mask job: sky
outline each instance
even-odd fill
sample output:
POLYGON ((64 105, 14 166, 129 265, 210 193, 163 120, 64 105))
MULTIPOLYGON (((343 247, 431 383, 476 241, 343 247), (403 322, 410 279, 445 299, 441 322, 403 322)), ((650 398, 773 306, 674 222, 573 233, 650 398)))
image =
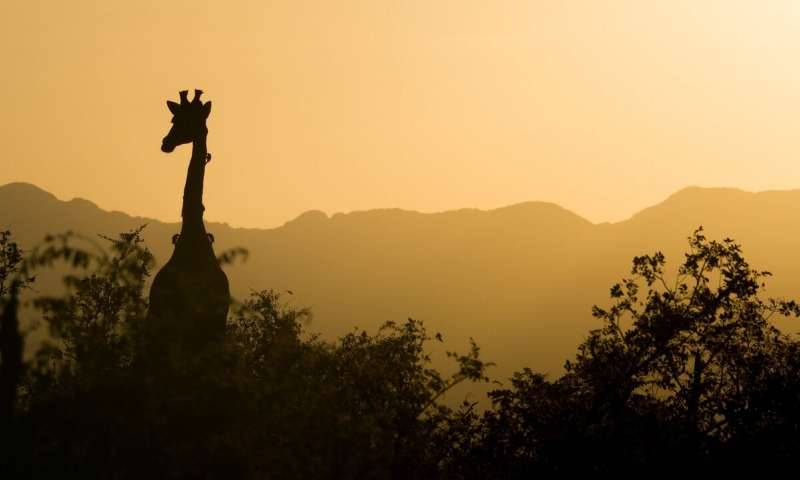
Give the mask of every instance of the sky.
POLYGON ((206 219, 243 227, 275 227, 312 208, 330 213, 392 207, 430 212, 470 207, 488 209, 531 200, 554 202, 594 222, 620 221, 686 186, 724 186, 756 191, 800 188, 800 2, 789 0, 596 0, 574 1, 380 0, 70 1, 4 0, 0 7, 0 184, 16 181, 32 182, 63 199, 88 198, 103 208, 177 222, 190 146, 165 155, 158 148, 171 123, 165 100, 178 100, 178 90, 200 88, 214 105, 209 122, 209 150, 214 157, 206 172, 206 219))

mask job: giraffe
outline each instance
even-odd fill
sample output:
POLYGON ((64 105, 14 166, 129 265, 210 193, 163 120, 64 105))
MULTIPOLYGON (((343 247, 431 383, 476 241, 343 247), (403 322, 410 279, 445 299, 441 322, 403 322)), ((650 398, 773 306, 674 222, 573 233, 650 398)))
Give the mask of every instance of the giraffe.
POLYGON ((174 250, 170 259, 155 276, 150 293, 150 307, 148 315, 148 325, 152 332, 168 342, 177 343, 193 348, 200 347, 221 339, 224 333, 230 297, 228 280, 218 263, 212 247, 213 237, 206 232, 203 220, 204 207, 202 201, 205 168, 210 159, 206 143, 208 130, 205 124, 211 109, 211 101, 204 103, 200 100, 202 90, 195 90, 193 101, 189 102, 187 98, 188 91, 180 91, 180 104, 167 100, 167 105, 173 116, 171 129, 162 141, 161 150, 166 153, 172 152, 177 146, 192 143, 192 152, 185 183, 182 206, 182 225, 180 235, 173 237, 174 250))

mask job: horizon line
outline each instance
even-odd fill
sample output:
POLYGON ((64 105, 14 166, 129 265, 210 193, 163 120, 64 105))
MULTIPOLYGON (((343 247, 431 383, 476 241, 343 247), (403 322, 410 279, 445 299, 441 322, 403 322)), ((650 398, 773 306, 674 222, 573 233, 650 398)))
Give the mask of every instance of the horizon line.
MULTIPOLYGON (((204 219, 208 223, 214 223, 228 226, 229 228, 243 230, 271 230, 281 228, 309 214, 321 213, 328 219, 343 215, 348 215, 387 211, 396 211, 424 215, 436 215, 467 211, 486 213, 532 204, 538 204, 554 206, 592 225, 612 225, 627 222, 643 212, 663 204, 679 194, 693 190, 724 190, 746 194, 788 193, 800 191, 800 187, 787 189, 748 190, 738 187, 689 185, 679 189, 668 195, 664 199, 653 204, 641 207, 632 214, 619 220, 611 221, 592 221, 579 213, 555 202, 544 200, 528 200, 495 207, 484 208, 478 207, 464 207, 441 210, 417 210, 401 207, 378 207, 329 213, 328 211, 314 208, 302 211, 293 217, 278 225, 270 226, 245 226, 233 225, 226 221, 211 219, 204 219)), ((156 221, 165 224, 180 223, 182 219, 168 220, 152 216, 140 215, 118 210, 104 208, 92 200, 78 196, 68 199, 64 199, 49 191, 33 183, 26 181, 11 181, 0 186, 0 190, 16 185, 32 188, 50 196, 61 202, 83 201, 91 204, 100 210, 107 213, 119 213, 134 218, 156 221)))

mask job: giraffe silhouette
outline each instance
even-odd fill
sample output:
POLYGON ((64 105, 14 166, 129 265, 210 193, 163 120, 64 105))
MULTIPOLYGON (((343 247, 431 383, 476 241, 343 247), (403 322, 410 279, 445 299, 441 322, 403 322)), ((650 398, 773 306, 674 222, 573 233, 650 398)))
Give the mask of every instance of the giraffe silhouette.
POLYGON ((177 146, 192 143, 192 152, 184 189, 182 208, 182 225, 180 234, 173 238, 174 249, 171 258, 155 276, 150 293, 149 327, 164 340, 199 347, 221 339, 224 333, 230 297, 228 280, 218 263, 212 247, 213 237, 206 232, 203 220, 204 207, 202 202, 205 168, 210 159, 207 149, 207 130, 206 122, 211 110, 211 101, 204 103, 200 100, 202 90, 195 90, 194 98, 190 103, 187 98, 188 91, 180 91, 180 104, 167 100, 167 105, 173 116, 171 129, 162 141, 161 150, 166 153, 172 152, 177 146))

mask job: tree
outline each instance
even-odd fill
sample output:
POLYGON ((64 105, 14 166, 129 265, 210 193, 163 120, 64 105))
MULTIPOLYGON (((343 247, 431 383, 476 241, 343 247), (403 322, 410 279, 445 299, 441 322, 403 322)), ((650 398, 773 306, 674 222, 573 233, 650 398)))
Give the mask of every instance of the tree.
POLYGON ((725 463, 741 467, 743 463, 769 460, 769 466, 787 462, 800 451, 797 436, 800 424, 800 343, 776 329, 770 321, 774 315, 799 316, 800 308, 794 301, 761 298, 759 293, 770 273, 753 269, 744 259, 740 246, 732 240, 708 240, 700 227, 689 239, 689 249, 674 278, 665 274, 666 258, 659 252, 634 258, 630 277, 611 287, 611 307, 594 307, 592 313, 602 323, 579 347, 575 360, 566 362, 564 376, 552 381, 527 369, 513 376, 511 388, 492 391, 493 408, 476 422, 474 442, 462 457, 466 464, 477 457, 470 471, 480 477, 513 478, 537 472, 571 471, 598 472, 632 471, 646 467, 664 470, 703 465, 716 470, 725 463))
POLYGON ((633 262, 632 276, 611 288, 612 305, 609 309, 593 308, 593 315, 604 323, 603 328, 594 331, 579 349, 576 361, 567 365, 568 372, 584 380, 591 389, 605 396, 609 413, 643 396, 658 400, 676 425, 681 425, 687 440, 700 449, 708 448, 709 442, 728 440, 736 435, 743 419, 752 413, 751 397, 777 373, 775 362, 782 364, 787 360, 786 348, 794 343, 769 322, 774 315, 800 315, 800 306, 794 301, 760 298, 759 293, 769 272, 752 269, 742 256, 741 247, 729 238, 719 242, 707 239, 700 228, 689 239, 690 248, 673 282, 664 273, 665 257, 660 253, 636 257, 633 262), (641 294, 642 286, 647 287, 647 293, 641 294))
POLYGON ((9 418, 14 415, 16 407, 18 386, 23 372, 23 339, 19 329, 18 311, 20 291, 30 286, 36 278, 26 275, 24 268, 24 253, 17 243, 11 240, 11 231, 0 231, 0 418, 9 418))
POLYGON ((18 314, 20 291, 30 286, 35 278, 25 275, 23 264, 24 252, 11 238, 10 231, 0 231, 0 464, 9 475, 23 475, 27 472, 25 464, 26 452, 21 434, 25 431, 18 419, 18 397, 19 387, 25 371, 25 364, 23 360, 23 337, 20 331, 18 314))
POLYGON ((83 369, 82 380, 89 381, 100 378, 110 370, 132 361, 134 354, 134 340, 147 307, 143 294, 144 287, 154 263, 153 256, 143 244, 140 234, 144 226, 115 237, 99 236, 110 246, 107 250, 97 243, 70 233, 45 237, 45 242, 32 250, 23 267, 28 274, 38 269, 51 267, 57 262, 65 262, 74 269, 63 278, 68 294, 59 297, 43 296, 35 299, 34 304, 41 312, 54 342, 47 343, 39 353, 40 367, 44 364, 73 373, 78 369, 83 369))
POLYGON ((245 416, 251 428, 243 427, 250 456, 256 476, 294 478, 430 478, 438 474, 440 448, 451 441, 443 431, 452 420, 454 411, 438 402, 441 395, 463 381, 485 381, 488 364, 480 359, 478 346, 473 343, 467 354, 448 353, 458 365, 457 372, 448 378, 432 367, 426 345, 431 341, 442 341, 441 335, 430 336, 421 322, 411 319, 403 323, 388 322, 374 334, 356 330, 334 341, 325 341, 304 331, 311 314, 307 309, 295 310, 283 305, 277 292, 268 290, 255 292, 234 315, 229 330, 235 351, 241 355, 246 375, 241 377, 249 394, 249 413, 245 416))
MULTIPOLYGON (((459 369, 450 378, 433 369, 426 347, 441 335, 429 336, 421 322, 388 323, 376 333, 354 331, 338 339, 324 340, 306 331, 312 312, 286 305, 274 290, 256 291, 231 313, 224 340, 200 350, 185 350, 173 339, 154 339, 146 327, 144 287, 153 259, 140 240, 139 229, 108 240, 109 250, 71 234, 50 236, 24 261, 24 270, 30 272, 62 262, 77 268, 66 276, 67 295, 35 299, 54 340, 40 351, 25 380, 25 420, 31 433, 29 449, 34 476, 64 475, 123 478, 161 477, 192 478, 339 478, 434 477, 440 473, 440 451, 448 442, 448 426, 456 423, 453 411, 438 401, 444 393, 462 381, 484 381, 487 366, 474 342, 466 354, 449 353, 459 369)), ((237 249, 220 256, 220 262, 232 261, 243 252, 237 249)))
POLYGON ((0 231, 0 300, 5 299, 11 294, 12 285, 16 283, 18 288, 23 288, 30 285, 35 279, 24 275, 23 261, 24 257, 24 252, 17 243, 12 240, 10 231, 0 231))

